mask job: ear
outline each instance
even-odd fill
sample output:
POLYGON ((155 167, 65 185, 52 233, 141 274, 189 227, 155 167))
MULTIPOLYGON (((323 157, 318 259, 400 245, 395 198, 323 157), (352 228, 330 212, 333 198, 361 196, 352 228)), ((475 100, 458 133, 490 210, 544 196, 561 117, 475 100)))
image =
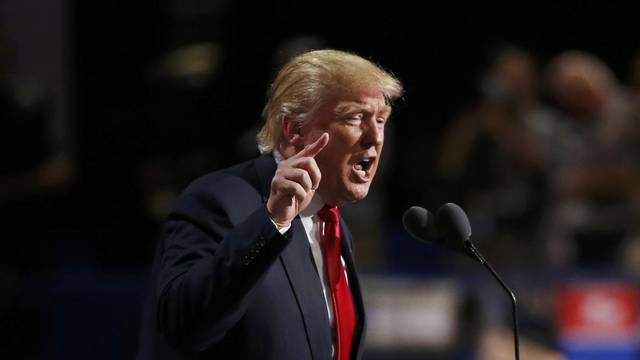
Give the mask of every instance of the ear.
POLYGON ((301 134, 299 123, 295 121, 289 116, 285 116, 283 120, 282 132, 283 137, 288 145, 293 146, 297 150, 304 148, 304 138, 301 134))

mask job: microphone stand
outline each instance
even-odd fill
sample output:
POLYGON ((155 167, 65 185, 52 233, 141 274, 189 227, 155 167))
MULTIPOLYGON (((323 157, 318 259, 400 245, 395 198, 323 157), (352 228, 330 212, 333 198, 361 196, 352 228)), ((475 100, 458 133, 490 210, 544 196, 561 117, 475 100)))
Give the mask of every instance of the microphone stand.
POLYGON ((501 278, 479 252, 473 244, 469 239, 464 241, 464 245, 467 250, 483 265, 488 269, 493 276, 499 283, 504 290, 509 294, 511 300, 512 308, 513 327, 513 331, 515 354, 515 359, 518 360, 520 359, 519 352, 519 335, 518 326, 517 303, 516 297, 514 293, 504 282, 501 278))

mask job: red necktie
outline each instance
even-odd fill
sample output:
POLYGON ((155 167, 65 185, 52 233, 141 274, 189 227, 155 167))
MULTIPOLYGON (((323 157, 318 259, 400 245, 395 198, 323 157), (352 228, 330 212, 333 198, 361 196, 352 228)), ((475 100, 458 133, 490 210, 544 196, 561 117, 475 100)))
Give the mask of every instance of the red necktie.
POLYGON ((338 360, 348 360, 350 355, 352 340, 355 328, 355 314, 350 290, 348 286, 343 266, 341 260, 341 248, 340 231, 338 211, 336 207, 332 207, 324 206, 317 214, 325 222, 324 233, 324 237, 321 242, 321 245, 325 259, 326 274, 328 278, 328 282, 331 289, 332 301, 335 317, 335 326, 337 334, 337 348, 338 360))

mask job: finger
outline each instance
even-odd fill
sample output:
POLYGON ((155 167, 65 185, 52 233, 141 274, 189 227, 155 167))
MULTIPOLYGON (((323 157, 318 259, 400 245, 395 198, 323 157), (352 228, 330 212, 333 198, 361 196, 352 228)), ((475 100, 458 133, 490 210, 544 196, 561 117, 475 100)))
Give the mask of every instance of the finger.
POLYGON ((295 197, 298 202, 302 202, 307 195, 307 193, 302 186, 298 183, 294 181, 289 180, 285 180, 281 181, 277 186, 278 191, 286 195, 295 197))
POLYGON ((310 178, 311 179, 312 189, 317 189, 321 180, 321 173, 317 163, 314 158, 310 157, 305 157, 303 158, 294 160, 290 166, 296 168, 300 168, 305 170, 310 178))
POLYGON ((287 168, 289 169, 283 170, 282 175, 285 179, 297 182, 303 187, 306 192, 310 191, 313 187, 313 183, 311 178, 307 170, 300 168, 287 168))
POLYGON ((302 157, 315 157, 327 144, 329 140, 329 134, 325 132, 314 142, 312 144, 308 145, 302 150, 298 154, 302 157))

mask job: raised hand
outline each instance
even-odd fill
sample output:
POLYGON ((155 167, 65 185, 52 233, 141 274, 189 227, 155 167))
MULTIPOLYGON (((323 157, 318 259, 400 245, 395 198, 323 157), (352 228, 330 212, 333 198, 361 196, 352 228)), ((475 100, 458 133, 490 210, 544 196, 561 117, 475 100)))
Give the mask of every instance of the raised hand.
POLYGON ((270 194, 267 204, 267 208, 272 220, 280 228, 289 226, 294 217, 307 207, 319 186, 321 179, 321 173, 314 158, 327 144, 329 140, 329 133, 323 133, 316 141, 308 145, 295 155, 279 163, 274 177, 272 180, 270 194))

